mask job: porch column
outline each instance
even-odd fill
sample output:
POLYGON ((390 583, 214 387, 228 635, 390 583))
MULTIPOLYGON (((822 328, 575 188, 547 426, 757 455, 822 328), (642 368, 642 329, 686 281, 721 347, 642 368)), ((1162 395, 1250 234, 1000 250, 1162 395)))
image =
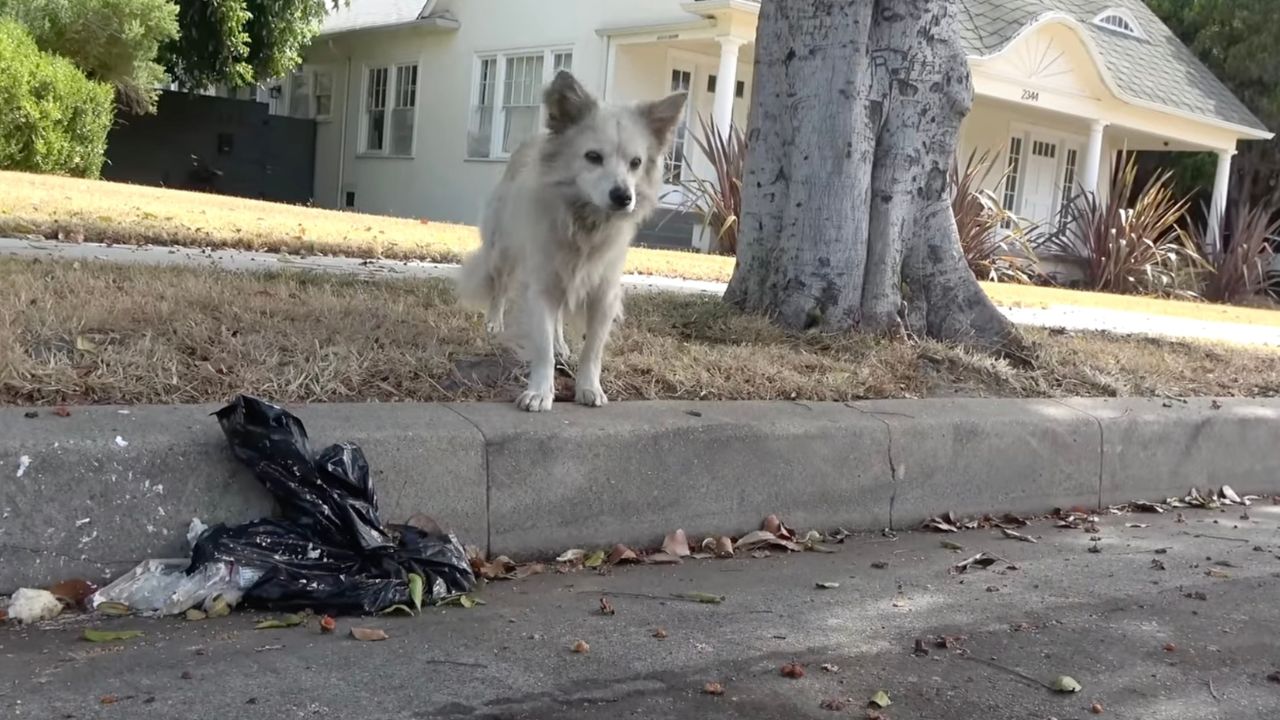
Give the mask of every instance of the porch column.
POLYGON ((733 119, 733 105, 736 91, 739 51, 745 41, 729 36, 717 37, 721 48, 720 61, 714 96, 713 116, 716 128, 724 135, 728 135, 733 119))
POLYGON ((1222 149, 1217 151, 1218 159, 1212 198, 1207 237, 1212 246, 1204 249, 1214 258, 1222 251, 1224 220, 1226 215, 1230 184, 1233 157, 1237 151, 1233 149, 1222 149))
POLYGON ((1088 144, 1085 153, 1080 183, 1085 192, 1096 194, 1098 189, 1099 175, 1102 164, 1102 157, 1104 142, 1104 131, 1108 123, 1101 120, 1094 120, 1091 124, 1088 144))

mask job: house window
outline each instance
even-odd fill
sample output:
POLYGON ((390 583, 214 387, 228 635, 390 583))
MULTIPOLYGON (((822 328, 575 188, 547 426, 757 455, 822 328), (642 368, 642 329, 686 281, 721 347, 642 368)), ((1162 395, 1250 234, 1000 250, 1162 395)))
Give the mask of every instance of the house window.
POLYGON ((386 66, 368 69, 366 102, 365 103, 365 118, 366 130, 364 150, 370 153, 381 153, 385 151, 386 143, 386 114, 389 70, 386 66))
POLYGON ((418 81, 419 73, 417 63, 407 63, 396 66, 368 68, 367 75, 364 115, 365 129, 364 153, 379 154, 404 157, 412 156, 414 148, 418 81))
MULTIPOLYGON (((672 147, 669 151, 664 163, 664 183, 668 185, 677 185, 681 183, 686 160, 685 155, 685 147, 687 142, 689 109, 686 103, 685 116, 677 126, 672 147)), ((692 87, 692 72, 675 68, 671 72, 670 92, 689 92, 692 87)))
POLYGON ((467 144, 468 158, 505 158, 515 151, 524 140, 538 132, 543 120, 542 97, 544 88, 559 70, 572 70, 573 55, 571 50, 551 49, 516 53, 501 53, 478 57, 475 68, 475 81, 467 144))
MULTIPOLYGON (((1012 213, 1016 207, 1017 197, 1021 173, 1023 140, 1020 136, 1013 136, 1010 140, 1004 191, 1002 201, 1003 209, 1012 213)), ((1006 219, 1005 227, 1010 227, 1006 219)))
POLYGON ((326 119, 330 117, 332 112, 333 88, 333 75, 327 71, 317 70, 314 74, 314 87, 313 102, 314 118, 319 119, 326 119))
POLYGON ((396 69, 396 86, 393 107, 390 118, 391 155, 412 156, 413 149, 418 76, 418 64, 399 65, 396 69))
POLYGON ((311 119, 328 119, 332 109, 332 98, 333 78, 331 72, 324 70, 301 69, 290 74, 288 84, 288 114, 293 117, 311 119))
POLYGON ((1093 23, 1107 29, 1139 38, 1143 37, 1136 19, 1127 11, 1120 9, 1112 9, 1103 12, 1094 18, 1093 23))
MULTIPOLYGON (((735 96, 738 100, 744 98, 745 94, 745 81, 739 79, 735 84, 735 96)), ((717 85, 717 76, 713 74, 708 76, 707 91, 709 93, 714 93, 717 85)))
POLYGON ((1064 172, 1061 207, 1066 208, 1074 196, 1077 170, 1078 164, 1078 151, 1074 148, 1067 148, 1065 155, 1064 172))
POLYGON ((310 100, 311 96, 311 81, 310 74, 306 72, 296 72, 291 75, 289 83, 289 115, 298 118, 308 118, 311 114, 310 100))

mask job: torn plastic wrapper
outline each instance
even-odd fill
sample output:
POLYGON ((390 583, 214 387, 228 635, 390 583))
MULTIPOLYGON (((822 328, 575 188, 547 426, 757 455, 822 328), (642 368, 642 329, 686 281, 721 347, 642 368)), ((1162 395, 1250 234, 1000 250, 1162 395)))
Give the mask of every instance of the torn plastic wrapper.
POLYGON ((335 614, 372 614, 410 601, 409 574, 422 575, 429 599, 473 590, 475 579, 461 543, 449 533, 407 525, 384 525, 379 516, 376 494, 363 453, 357 445, 344 442, 327 447, 313 458, 303 422, 282 408, 251 397, 242 396, 215 413, 236 457, 249 466, 282 507, 282 520, 263 519, 232 527, 216 524, 198 536, 187 573, 195 574, 203 567, 225 564, 259 578, 243 592, 246 605, 274 610, 310 608, 335 614))
POLYGON ((90 607, 95 608, 106 602, 120 603, 141 614, 175 615, 197 606, 208 607, 212 600, 220 596, 232 607, 238 603, 245 588, 250 587, 260 579, 260 573, 225 562, 207 563, 189 573, 190 560, 184 559, 150 559, 141 563, 132 570, 93 594, 89 601, 90 607))

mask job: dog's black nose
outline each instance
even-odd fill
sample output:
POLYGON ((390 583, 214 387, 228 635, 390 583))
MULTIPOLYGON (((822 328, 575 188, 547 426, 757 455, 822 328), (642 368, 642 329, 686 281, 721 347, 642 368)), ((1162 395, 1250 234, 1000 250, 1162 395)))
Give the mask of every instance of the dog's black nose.
POLYGON ((630 190, 624 187, 616 186, 609 191, 609 200, 615 208, 624 209, 630 206, 633 200, 633 196, 630 190))

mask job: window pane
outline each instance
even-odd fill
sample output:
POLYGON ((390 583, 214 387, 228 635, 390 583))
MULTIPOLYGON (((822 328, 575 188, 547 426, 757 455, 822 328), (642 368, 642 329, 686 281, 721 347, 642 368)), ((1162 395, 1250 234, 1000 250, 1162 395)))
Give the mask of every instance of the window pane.
POLYGON ((524 140, 536 133, 540 107, 534 106, 532 107, 508 107, 504 109, 506 121, 502 147, 504 152, 510 153, 515 151, 524 140))
POLYGON ((553 67, 553 73, 561 70, 572 71, 572 51, 566 51, 564 52, 558 52, 554 54, 553 67))
POLYGON ((328 95, 317 95, 315 98, 315 105, 316 115, 319 117, 328 117, 331 113, 331 106, 332 98, 328 95))
POLYGON ((321 71, 317 71, 314 76, 315 84, 315 92, 318 96, 319 94, 330 95, 332 92, 332 86, 333 80, 332 76, 329 72, 321 71))
POLYGON ((411 108, 416 106, 416 98, 418 66, 414 64, 397 67, 395 107, 400 108, 411 108))
POLYGON ((305 73, 295 73, 291 76, 290 85, 290 99, 289 110, 291 116, 302 118, 310 117, 310 77, 305 73))
POLYGON ((472 109, 472 115, 469 127, 467 142, 467 157, 486 158, 490 156, 493 122, 493 108, 495 89, 497 61, 493 58, 485 58, 480 61, 477 75, 476 104, 472 109))
POLYGON ((391 111, 391 154, 398 155, 409 155, 413 152, 414 108, 397 108, 391 111))
POLYGON ((536 132, 540 115, 542 87, 544 83, 544 54, 509 57, 506 61, 506 74, 503 90, 503 119, 502 150, 507 153, 514 152, 524 140, 536 132))
POLYGON ((368 94, 366 101, 366 119, 367 123, 366 150, 371 151, 381 151, 385 149, 385 134, 388 81, 389 72, 386 67, 369 69, 368 94))

